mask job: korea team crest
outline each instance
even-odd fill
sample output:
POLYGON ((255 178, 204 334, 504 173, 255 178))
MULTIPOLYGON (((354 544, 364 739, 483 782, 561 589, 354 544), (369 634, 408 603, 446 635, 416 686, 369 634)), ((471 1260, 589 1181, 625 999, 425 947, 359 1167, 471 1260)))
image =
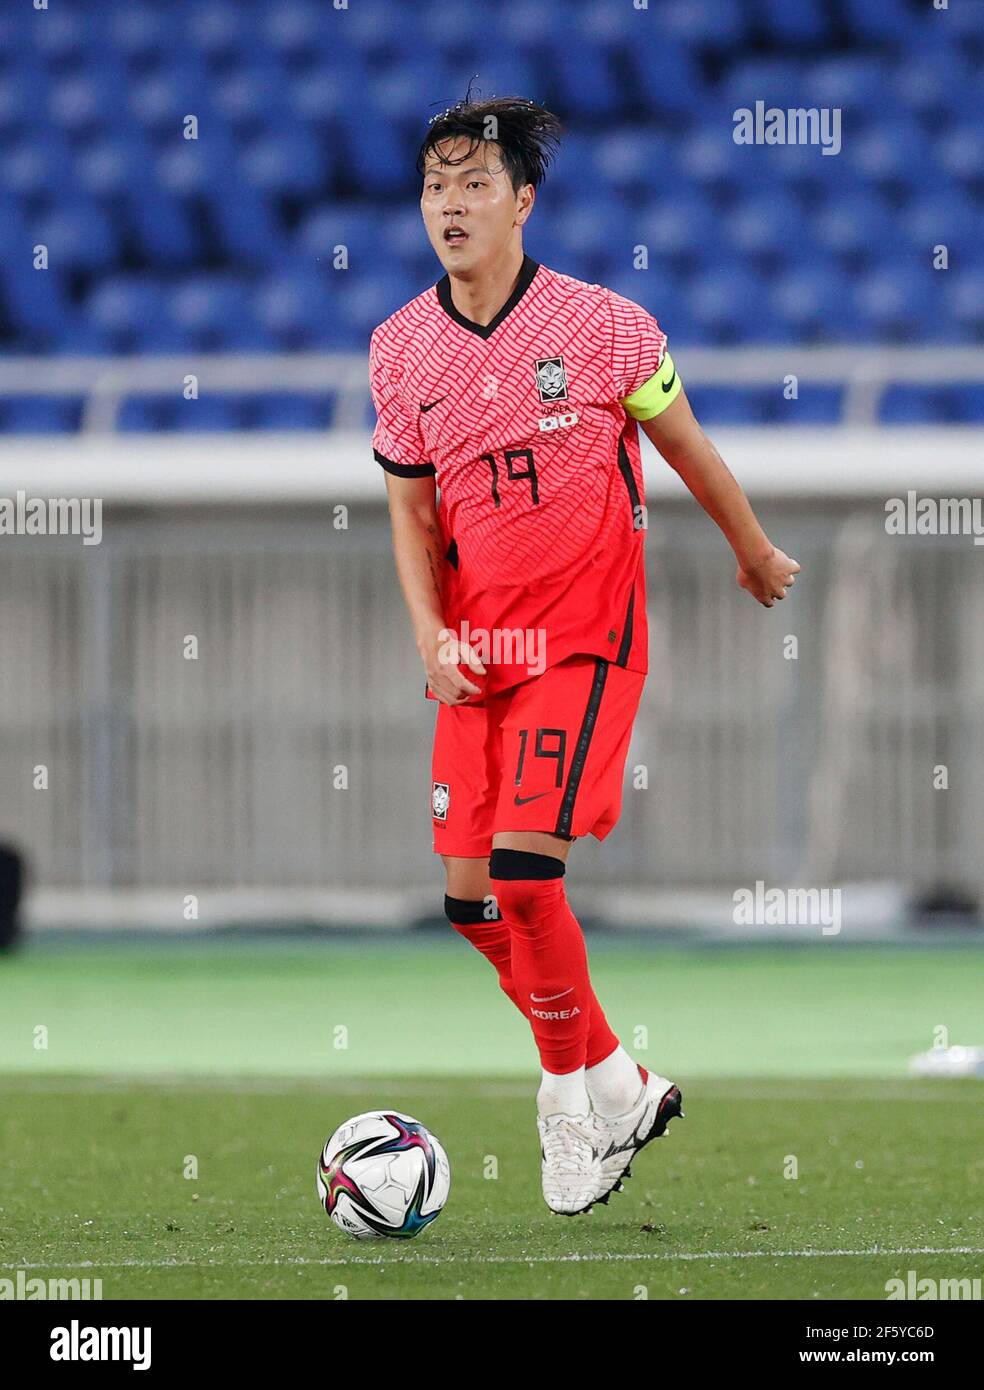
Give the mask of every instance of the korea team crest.
POLYGON ((435 819, 443 821, 447 820, 449 804, 449 784, 434 782, 432 796, 432 812, 435 819))
POLYGON ((546 359, 538 359, 535 363, 536 378, 540 401, 544 403, 567 399, 568 389, 566 370, 562 356, 558 356, 546 359))

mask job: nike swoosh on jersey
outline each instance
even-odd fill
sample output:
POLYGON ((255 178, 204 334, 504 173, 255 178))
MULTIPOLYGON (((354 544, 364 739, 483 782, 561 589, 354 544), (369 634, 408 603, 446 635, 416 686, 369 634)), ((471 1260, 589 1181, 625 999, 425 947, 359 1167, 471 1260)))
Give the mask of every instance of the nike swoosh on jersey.
POLYGON ((425 413, 448 398, 446 396, 435 401, 425 404, 421 402, 419 408, 421 413, 425 413))
POLYGON ((668 393, 672 388, 677 376, 675 367, 672 375, 668 382, 661 383, 661 388, 664 393, 668 393))

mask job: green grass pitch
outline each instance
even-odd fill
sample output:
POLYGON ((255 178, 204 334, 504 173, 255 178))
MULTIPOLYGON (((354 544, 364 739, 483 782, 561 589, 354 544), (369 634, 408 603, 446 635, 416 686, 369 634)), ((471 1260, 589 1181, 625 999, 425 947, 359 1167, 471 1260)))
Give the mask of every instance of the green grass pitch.
POLYGON ((943 1024, 954 1042, 976 1043, 983 1013, 979 955, 971 949, 747 948, 672 950, 599 940, 590 944, 594 982, 616 1029, 641 1060, 680 1081, 688 1114, 637 1159, 626 1192, 584 1218, 553 1217, 541 1201, 533 1098, 537 1074, 531 1040, 488 967, 462 943, 427 938, 413 943, 307 942, 36 947, 0 963, 0 1129, 4 1158, 0 1276, 101 1278, 104 1298, 597 1299, 883 1299, 891 1277, 980 1278, 984 1272, 984 1124, 980 1081, 911 1081, 904 1064, 943 1024), (412 1242, 352 1242, 327 1221, 315 1198, 314 1167, 323 1139, 348 1115, 385 1105, 411 1112, 440 1135, 452 1163, 452 1195, 443 1215, 412 1242), (198 1177, 184 1176, 191 1155, 198 1177))

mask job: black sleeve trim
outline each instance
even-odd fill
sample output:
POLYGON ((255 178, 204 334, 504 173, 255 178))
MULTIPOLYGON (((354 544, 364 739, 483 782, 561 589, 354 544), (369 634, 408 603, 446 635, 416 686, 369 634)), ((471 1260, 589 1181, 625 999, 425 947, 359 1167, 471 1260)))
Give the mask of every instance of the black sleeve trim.
POLYGON ((373 452, 375 460, 387 471, 395 475, 405 477, 419 477, 436 475, 436 467, 431 463, 409 464, 401 464, 388 459, 374 449, 373 452))

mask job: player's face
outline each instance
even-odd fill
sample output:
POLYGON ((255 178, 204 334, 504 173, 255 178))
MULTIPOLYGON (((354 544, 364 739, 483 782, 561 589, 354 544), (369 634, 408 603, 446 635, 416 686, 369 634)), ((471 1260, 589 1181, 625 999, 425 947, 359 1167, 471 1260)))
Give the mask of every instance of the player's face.
POLYGON ((421 208, 429 240, 446 271, 459 273, 475 270, 496 257, 524 223, 532 203, 533 189, 529 186, 515 193, 496 144, 480 140, 474 148, 465 136, 441 143, 428 153, 424 175, 421 208))

